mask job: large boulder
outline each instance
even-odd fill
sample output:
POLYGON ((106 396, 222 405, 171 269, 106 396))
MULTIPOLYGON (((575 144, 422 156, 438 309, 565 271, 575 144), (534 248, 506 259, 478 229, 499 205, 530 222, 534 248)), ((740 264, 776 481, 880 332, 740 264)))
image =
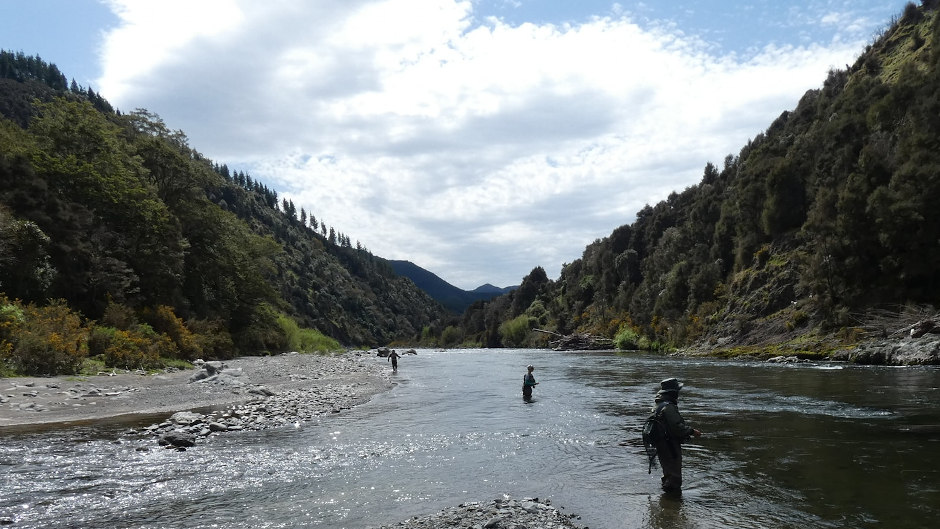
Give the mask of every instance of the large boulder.
POLYGON ((181 448, 191 447, 195 446, 196 437, 194 434, 179 430, 175 430, 163 434, 158 441, 159 446, 163 446, 181 448))

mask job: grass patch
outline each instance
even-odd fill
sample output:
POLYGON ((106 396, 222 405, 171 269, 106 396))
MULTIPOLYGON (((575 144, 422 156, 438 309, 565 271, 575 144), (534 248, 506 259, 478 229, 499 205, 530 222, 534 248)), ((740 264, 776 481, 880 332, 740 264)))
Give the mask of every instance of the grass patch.
POLYGON ((78 374, 83 376, 96 375, 97 373, 111 370, 107 366, 103 357, 103 355, 97 355, 93 357, 86 357, 81 364, 78 374))

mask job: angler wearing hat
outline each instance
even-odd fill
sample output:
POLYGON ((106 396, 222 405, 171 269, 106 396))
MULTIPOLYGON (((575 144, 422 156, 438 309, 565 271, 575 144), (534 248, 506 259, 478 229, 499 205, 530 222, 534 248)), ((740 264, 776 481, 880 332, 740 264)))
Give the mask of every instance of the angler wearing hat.
POLYGON ((677 403, 679 391, 684 386, 675 378, 669 378, 661 381, 655 400, 656 405, 653 409, 654 413, 662 417, 666 429, 665 436, 657 441, 656 452, 663 472, 662 487, 664 491, 672 493, 680 493, 682 482, 682 455, 681 444, 694 436, 699 437, 702 432, 687 425, 679 412, 677 403))
POLYGON ((524 376, 523 381, 523 397, 526 402, 530 401, 532 397, 532 391, 534 387, 537 383, 533 374, 534 366, 528 364, 527 368, 527 372, 524 376))

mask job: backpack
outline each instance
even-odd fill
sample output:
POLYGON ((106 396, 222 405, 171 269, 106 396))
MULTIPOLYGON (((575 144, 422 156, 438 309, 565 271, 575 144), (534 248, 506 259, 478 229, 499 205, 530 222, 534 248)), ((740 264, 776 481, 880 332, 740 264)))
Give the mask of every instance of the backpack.
POLYGON ((649 461, 648 473, 652 473, 652 468, 656 465, 657 447, 659 442, 669 438, 668 429, 661 412, 668 403, 665 402, 658 404, 654 412, 645 420, 642 430, 642 439, 649 461))

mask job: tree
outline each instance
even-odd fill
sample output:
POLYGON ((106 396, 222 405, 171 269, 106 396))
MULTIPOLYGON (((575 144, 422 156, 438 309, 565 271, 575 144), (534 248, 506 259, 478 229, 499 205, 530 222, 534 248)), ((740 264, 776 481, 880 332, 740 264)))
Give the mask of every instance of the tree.
POLYGON ((0 205, 0 290, 13 298, 29 300, 42 300, 46 298, 46 292, 56 272, 51 262, 47 249, 50 239, 35 223, 15 218, 6 208, 0 205))

